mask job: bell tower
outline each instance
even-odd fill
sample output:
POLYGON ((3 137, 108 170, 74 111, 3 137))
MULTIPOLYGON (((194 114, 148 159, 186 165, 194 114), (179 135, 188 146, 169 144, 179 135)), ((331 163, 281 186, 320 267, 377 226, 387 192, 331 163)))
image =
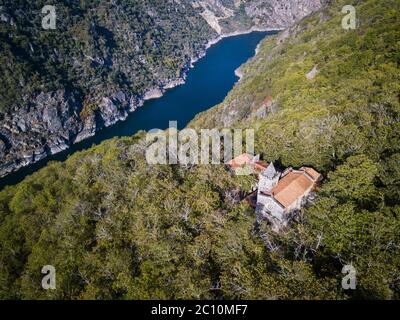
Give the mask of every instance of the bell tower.
POLYGON ((280 174, 275 168, 272 162, 271 162, 267 168, 259 175, 259 188, 258 190, 260 194, 260 192, 269 193, 273 187, 277 184, 279 180, 280 174))

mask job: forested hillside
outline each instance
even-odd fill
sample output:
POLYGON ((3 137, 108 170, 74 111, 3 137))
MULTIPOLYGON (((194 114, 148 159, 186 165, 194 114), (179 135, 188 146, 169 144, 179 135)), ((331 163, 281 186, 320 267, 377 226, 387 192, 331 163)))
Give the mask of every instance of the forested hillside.
POLYGON ((0 95, 0 175, 65 149, 71 144, 93 135, 99 129, 126 118, 128 112, 134 110, 141 105, 146 93, 172 84, 181 78, 191 59, 200 53, 209 39, 215 37, 216 33, 199 14, 200 10, 188 5, 174 5, 169 1, 127 0, 109 1, 97 0, 93 1, 59 1, 55 4, 56 28, 48 30, 42 29, 42 20, 45 15, 41 11, 47 1, 3 1, 1 6, 0 39, 1 48, 0 61, 1 82, 0 95))
POLYGON ((274 161, 284 166, 298 167, 308 165, 322 171, 327 176, 315 206, 303 212, 301 220, 287 237, 296 257, 311 261, 315 272, 321 275, 327 275, 344 263, 353 263, 359 273, 359 285, 364 287, 366 296, 390 298, 399 293, 399 283, 400 161, 400 107, 399 98, 400 86, 399 51, 400 29, 399 13, 400 5, 398 1, 353 1, 357 16, 357 26, 355 30, 343 30, 341 20, 346 15, 341 13, 341 8, 349 1, 335 1, 324 10, 307 18, 288 30, 263 42, 256 57, 242 68, 244 76, 221 105, 198 116, 190 125, 197 128, 210 127, 256 127, 256 151, 262 154, 265 160, 274 161))
POLYGON ((174 8, 169 2, 132 0, 106 1, 57 1, 55 8, 58 19, 54 30, 46 30, 42 28, 42 20, 45 15, 41 11, 47 1, 4 1, 1 12, 4 18, 1 27, 2 61, 1 66, 5 84, 1 89, 2 99, 0 107, 2 112, 22 101, 24 95, 38 91, 55 91, 59 89, 67 89, 79 91, 80 95, 88 100, 96 96, 96 91, 103 90, 102 94, 110 95, 119 90, 128 89, 139 94, 153 86, 159 85, 156 80, 163 81, 177 78, 188 59, 207 41, 213 32, 194 8, 176 5, 174 8))
POLYGON ((199 299, 400 299, 400 168, 399 39, 398 0, 366 0, 354 2, 358 18, 357 30, 343 30, 341 7, 349 1, 334 1, 328 7, 262 44, 256 57, 242 68, 244 76, 221 105, 200 115, 190 125, 197 128, 230 127, 256 128, 256 149, 267 160, 283 166, 311 166, 322 171, 325 177, 314 204, 302 210, 287 232, 276 234, 265 224, 256 224, 253 209, 242 199, 256 179, 252 176, 232 176, 224 166, 147 165, 144 154, 147 146, 142 132, 133 137, 110 140, 86 151, 75 154, 63 163, 52 163, 15 186, 5 188, 0 194, 0 297, 4 299, 16 298, 103 299, 199 299), (43 265, 54 265, 57 273, 57 289, 45 291, 41 287, 43 265), (343 290, 341 269, 351 263, 357 271, 357 290, 343 290))
POLYGON ((1 0, 0 5, 0 143, 0 177, 24 166, 66 149, 72 144, 92 136, 100 129, 125 119, 129 112, 135 111, 146 99, 160 96, 166 89, 182 83, 191 64, 203 55, 209 42, 215 41, 227 33, 248 31, 252 28, 270 29, 287 27, 320 7, 320 0, 289 0, 284 7, 275 0, 255 0, 247 1, 225 0, 179 0, 113 0, 57 1, 51 4, 47 1, 11 0, 1 0), (41 12, 45 5, 54 5, 54 29, 44 28, 41 22, 47 23, 50 11, 41 12))

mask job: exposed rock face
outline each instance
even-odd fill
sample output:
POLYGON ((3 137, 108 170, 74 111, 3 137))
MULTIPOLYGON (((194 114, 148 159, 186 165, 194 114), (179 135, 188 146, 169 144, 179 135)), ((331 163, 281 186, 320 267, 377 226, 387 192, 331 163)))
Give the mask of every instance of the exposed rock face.
POLYGON ((25 108, 21 108, 17 110, 13 110, 5 114, 1 122, 0 132, 0 136, 3 142, 3 148, 1 165, 0 169, 3 174, 10 172, 17 168, 29 163, 38 161, 44 158, 47 154, 56 153, 66 149, 70 144, 75 136, 81 128, 81 121, 78 113, 80 108, 79 104, 75 101, 73 95, 69 95, 64 91, 59 90, 51 93, 41 93, 25 108))
POLYGON ((229 33, 237 31, 244 31, 250 29, 284 29, 292 25, 302 18, 321 7, 321 0, 288 0, 284 1, 278 0, 254 0, 250 1, 234 0, 199 0, 193 2, 193 6, 204 9, 201 14, 210 26, 219 34, 229 33))
MULTIPOLYGON (((111 68, 115 65, 126 74, 134 74, 138 71, 131 68, 128 63, 130 55, 135 53, 135 57, 143 66, 143 72, 158 85, 145 88, 141 88, 142 92, 132 92, 116 85, 105 88, 93 84, 93 90, 90 94, 90 101, 85 105, 76 93, 66 88, 53 91, 43 91, 30 96, 25 95, 24 100, 17 103, 0 115, 0 176, 3 176, 24 166, 42 159, 48 155, 64 150, 73 144, 92 136, 100 129, 125 119, 132 112, 142 105, 145 100, 160 97, 167 89, 183 83, 188 70, 198 58, 203 56, 208 46, 226 34, 239 33, 250 30, 265 29, 279 29, 286 28, 313 11, 318 10, 321 5, 319 0, 292 0, 288 1, 268 0, 253 0, 249 1, 231 0, 205 0, 199 1, 187 0, 171 1, 167 3, 175 10, 186 10, 187 6, 193 7, 207 32, 201 43, 196 43, 195 48, 181 53, 187 60, 175 77, 165 76, 161 70, 150 65, 138 44, 132 44, 132 52, 113 53, 112 48, 116 46, 114 36, 108 29, 91 24, 87 32, 93 36, 95 53, 84 49, 79 59, 73 56, 71 68, 80 68, 86 64, 91 64, 95 67, 111 68)), ((0 23, 14 27, 13 12, 0 6, 0 23)), ((58 49, 54 48, 50 59, 56 63, 65 62, 58 49)), ((125 41, 133 42, 137 37, 132 29, 121 35, 125 41)), ((149 9, 147 14, 155 20, 157 13, 149 9)), ((153 38, 151 46, 156 49, 159 45, 153 38)), ((30 43, 29 49, 33 54, 37 48, 30 43)), ((25 87, 24 79, 20 79, 20 86, 25 87)))
POLYGON ((253 20, 255 24, 260 25, 264 27, 273 26, 278 29, 283 29, 289 27, 302 18, 308 15, 321 7, 321 0, 289 0, 285 1, 275 0, 271 1, 253 1, 249 2, 245 9, 247 14, 253 20))
POLYGON ((317 66, 314 66, 312 70, 306 74, 306 78, 309 80, 311 80, 317 75, 318 71, 317 66))
POLYGON ((157 98, 161 97, 163 95, 163 91, 159 88, 154 88, 156 89, 152 89, 147 92, 146 93, 144 96, 144 100, 156 99, 157 98))

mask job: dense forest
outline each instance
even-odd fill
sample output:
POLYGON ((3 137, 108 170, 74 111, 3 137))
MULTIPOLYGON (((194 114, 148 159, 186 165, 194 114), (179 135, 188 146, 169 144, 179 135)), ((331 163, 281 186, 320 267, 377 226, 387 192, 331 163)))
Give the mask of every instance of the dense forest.
POLYGON ((398 297, 399 283, 400 161, 400 107, 399 98, 400 86, 399 53, 400 23, 398 17, 400 6, 398 1, 369 1, 353 1, 356 11, 357 25, 355 30, 343 30, 341 21, 345 15, 340 11, 349 1, 335 1, 322 11, 307 18, 287 31, 263 42, 256 57, 242 68, 244 77, 222 104, 198 116, 190 125, 197 128, 231 126, 256 128, 256 151, 262 154, 266 160, 275 161, 285 166, 295 166, 309 165, 323 172, 326 178, 315 206, 302 212, 301 223, 295 225, 286 239, 296 257, 302 256, 305 261, 310 261, 315 274, 327 276, 338 270, 338 266, 352 262, 358 269, 360 290, 356 292, 363 297, 382 298, 398 297), (271 102, 264 104, 266 96, 272 98, 271 102), (306 77, 315 70, 313 77, 306 77))
POLYGON ((110 95, 119 90, 126 90, 141 94, 146 90, 166 81, 179 77, 183 68, 214 32, 205 22, 199 14, 199 10, 192 7, 179 5, 173 6, 167 2, 154 0, 82 1, 57 1, 56 6, 57 23, 55 30, 42 30, 42 20, 45 15, 41 11, 44 6, 50 4, 46 1, 10 1, 4 0, 0 12, 7 23, 2 23, 0 29, 1 58, 0 63, 2 78, 0 112, 19 105, 25 105, 37 92, 63 89, 72 92, 82 103, 85 99, 93 103, 97 94, 110 95))
POLYGON ((143 104, 146 95, 151 95, 169 85, 175 85, 181 81, 192 59, 204 52, 206 43, 217 35, 200 14, 202 9, 191 6, 189 0, 180 2, 152 0, 89 0, 58 1, 53 4, 53 12, 44 10, 47 1, 5 0, 0 2, 0 72, 2 85, 0 89, 0 177, 23 166, 65 149, 71 145, 95 134, 98 130, 126 118, 128 114, 143 104), (54 28, 44 28, 52 17, 54 28))
POLYGON ((320 0, 289 0, 284 6, 277 0, 251 0, 247 1, 227 0, 81 0, 56 1, 0 0, 0 147, 0 177, 66 149, 72 145, 90 137, 103 128, 124 120, 147 100, 161 95, 168 89, 183 83, 193 62, 203 56, 209 44, 232 32, 243 33, 255 28, 281 29, 292 25, 297 21, 320 8, 320 0))
POLYGON ((303 209, 286 232, 274 233, 266 223, 256 223, 253 209, 242 198, 257 178, 253 176, 232 176, 225 166, 208 165, 188 166, 147 164, 145 132, 126 138, 112 139, 83 152, 76 153, 64 162, 53 162, 15 186, 7 187, 0 193, 0 299, 313 299, 400 299, 400 151, 399 52, 400 26, 398 18, 399 3, 395 0, 336 1, 285 31, 264 41, 253 59, 242 67, 244 76, 222 104, 198 116, 189 126, 196 128, 239 127, 256 129, 256 150, 267 160, 282 166, 311 166, 321 171, 325 178, 313 204, 303 209), (357 11, 357 29, 342 30, 342 6, 351 2, 357 11), (341 285, 342 267, 351 263, 357 272, 357 290, 344 290, 341 285), (43 265, 52 265, 56 268, 57 290, 42 290, 43 265), (268 95, 273 101, 266 106, 263 102, 268 95))

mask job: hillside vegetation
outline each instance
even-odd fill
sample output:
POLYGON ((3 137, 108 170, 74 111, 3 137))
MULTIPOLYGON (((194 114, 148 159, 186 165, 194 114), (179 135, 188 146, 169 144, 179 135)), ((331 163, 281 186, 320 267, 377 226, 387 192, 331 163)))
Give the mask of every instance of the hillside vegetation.
POLYGON ((55 30, 45 30, 41 27, 44 15, 40 10, 48 3, 44 1, 4 1, 0 11, 9 23, 2 22, 0 30, 0 41, 2 48, 0 68, 2 76, 0 111, 7 111, 9 108, 24 104, 41 91, 47 92, 62 89, 72 92, 83 103, 84 99, 94 100, 96 95, 110 95, 119 90, 131 91, 142 95, 146 89, 159 85, 161 81, 178 78, 185 64, 204 44, 214 32, 204 21, 199 12, 190 6, 177 5, 173 7, 169 2, 133 0, 103 1, 57 1, 56 6, 57 22, 55 30))
POLYGON ((344 161, 350 155, 365 154, 375 161, 384 160, 398 151, 400 74, 399 69, 399 38, 400 26, 398 18, 398 1, 362 1, 356 8, 358 23, 356 30, 343 30, 341 25, 343 1, 337 1, 322 12, 313 15, 283 33, 265 40, 260 47, 257 56, 241 68, 244 76, 222 104, 197 116, 189 126, 203 128, 232 126, 257 128, 258 151, 263 153, 267 160, 280 160, 282 164, 299 166, 309 164, 320 170, 328 171, 344 161), (263 100, 270 95, 273 101, 264 117, 258 116, 263 100), (314 68, 318 71, 313 79, 307 79, 306 75, 314 68))
POLYGON ((265 224, 255 224, 254 210, 241 200, 255 180, 252 176, 232 177, 224 166, 182 166, 147 165, 145 158, 146 145, 143 131, 133 137, 110 140, 86 151, 74 154, 64 163, 52 163, 15 186, 8 187, 0 193, 0 298, 33 299, 55 298, 62 299, 220 299, 400 299, 400 230, 399 41, 398 0, 367 0, 357 1, 358 29, 345 31, 341 27, 343 1, 337 1, 276 37, 263 42, 256 57, 243 67, 244 77, 221 105, 198 116, 190 125, 199 128, 232 126, 256 128, 256 148, 266 160, 285 166, 309 165, 324 172, 325 178, 314 205, 304 209, 286 233, 276 234, 265 224), (41 267, 49 264, 56 267, 58 289, 45 291, 41 287, 41 267), (342 266, 351 263, 357 272, 357 290, 342 290, 342 266), (264 117, 257 116, 263 101, 270 94, 274 100, 264 117), (305 75, 315 67, 318 71, 313 79, 307 79, 305 75))
POLYGON ((208 43, 216 40, 222 35, 234 32, 240 33, 253 28, 281 28, 290 26, 321 6, 320 0, 289 0, 283 5, 277 0, 253 0, 247 1, 225 0, 112 0, 62 0, 57 2, 20 0, 2 0, 0 4, 0 90, 0 177, 4 176, 25 166, 66 149, 72 145, 90 137, 103 128, 125 119, 148 99, 158 97, 167 89, 183 83, 188 70, 192 63, 204 54, 208 43), (54 25, 50 29, 43 27, 42 22, 48 23, 49 11, 41 11, 50 5, 54 10, 54 25))

